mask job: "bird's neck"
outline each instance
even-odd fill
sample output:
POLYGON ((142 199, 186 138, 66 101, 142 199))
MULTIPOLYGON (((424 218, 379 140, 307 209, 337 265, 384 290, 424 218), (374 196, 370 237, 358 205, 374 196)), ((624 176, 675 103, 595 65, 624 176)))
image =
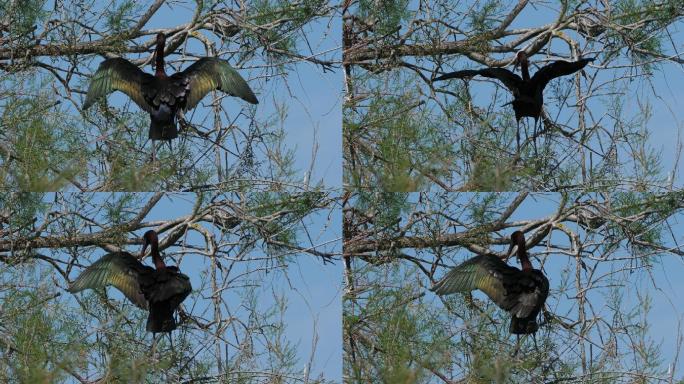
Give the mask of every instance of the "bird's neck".
POLYGON ((161 78, 167 77, 167 76, 164 69, 164 44, 158 44, 156 50, 155 74, 158 77, 163 77, 161 78))
POLYGON ((161 257, 158 249, 158 245, 153 243, 152 245, 151 252, 154 264, 157 270, 163 269, 167 268, 161 257))
POLYGON ((521 265, 523 271, 531 271, 533 268, 526 251, 524 241, 522 244, 518 244, 518 257, 520 261, 521 265))
POLYGON ((528 69, 528 62, 527 60, 523 60, 521 63, 521 67, 522 77, 524 81, 529 81, 530 79, 530 75, 528 69))

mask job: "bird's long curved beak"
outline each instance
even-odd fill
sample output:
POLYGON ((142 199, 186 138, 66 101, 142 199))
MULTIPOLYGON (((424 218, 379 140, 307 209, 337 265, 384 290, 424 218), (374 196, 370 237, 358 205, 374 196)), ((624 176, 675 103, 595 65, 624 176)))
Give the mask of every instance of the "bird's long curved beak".
POLYGON ((150 243, 147 238, 144 238, 144 241, 140 256, 141 256, 141 258, 145 256, 146 250, 150 243))
POLYGON ((506 254, 507 255, 506 260, 507 260, 512 257, 512 253, 513 249, 514 248, 516 244, 513 242, 511 242, 511 243, 508 250, 506 254))

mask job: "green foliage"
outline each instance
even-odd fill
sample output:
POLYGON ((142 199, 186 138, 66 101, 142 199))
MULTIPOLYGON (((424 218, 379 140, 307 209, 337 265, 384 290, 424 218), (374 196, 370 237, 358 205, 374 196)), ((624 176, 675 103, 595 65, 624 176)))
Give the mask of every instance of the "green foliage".
POLYGON ((302 0, 294 4, 290 1, 284 0, 256 0, 251 4, 250 11, 254 23, 258 25, 271 26, 260 31, 258 36, 259 40, 255 40, 255 45, 266 44, 268 54, 275 58, 282 57, 286 57, 285 53, 294 51, 296 46, 297 41, 292 34, 293 31, 301 27, 305 24, 311 21, 314 17, 318 16, 321 9, 325 8, 328 2, 325 0, 302 0), (273 26, 277 20, 288 20, 288 22, 281 24, 277 28, 273 26))
POLYGON ((55 292, 55 287, 50 284, 37 283, 47 275, 32 277, 30 282, 39 286, 38 290, 17 288, 3 289, 7 282, 8 275, 6 271, 0 278, 0 352, 0 381, 29 383, 48 382, 64 382, 68 376, 67 372, 76 370, 80 364, 79 357, 85 348, 80 340, 81 335, 71 322, 65 309, 57 298, 60 294, 55 292))
POLYGON ((469 25, 476 33, 484 33, 492 29, 499 23, 499 14, 503 8, 502 0, 486 0, 480 7, 475 7, 468 13, 469 25))
MULTIPOLYGON (((498 238, 502 234, 487 225, 514 201, 509 194, 445 194, 423 193, 414 198, 400 193, 397 201, 411 201, 411 208, 392 215, 399 227, 363 220, 387 209, 381 196, 369 195, 376 200, 353 204, 355 216, 349 219, 351 229, 361 229, 370 235, 363 242, 378 244, 379 249, 352 258, 349 288, 344 297, 345 374, 354 382, 404 382, 461 381, 471 383, 514 383, 571 381, 579 377, 590 383, 666 381, 672 356, 664 356, 659 342, 653 339, 652 310, 649 290, 655 282, 650 263, 660 259, 673 244, 670 237, 681 213, 684 194, 680 192, 661 194, 646 193, 576 194, 562 195, 553 213, 538 212, 541 220, 529 218, 530 202, 548 198, 549 194, 532 197, 515 210, 504 226, 506 231, 555 220, 554 231, 529 253, 542 259, 542 268, 551 283, 550 294, 538 319, 540 328, 534 337, 509 335, 510 314, 499 308, 482 292, 437 296, 427 290, 428 285, 443 276, 451 266, 473 256, 463 248, 441 244, 425 248, 421 239, 432 239, 433 235, 464 231, 498 238), (401 243, 397 240, 412 240, 398 252, 383 252, 389 242, 401 243), (577 218, 586 209, 596 215, 578 225, 577 218), (642 241, 640 254, 625 257, 637 241, 642 241), (568 249, 566 235, 575 236, 576 243, 568 249), (375 263, 377 253, 394 257, 375 263), (609 249, 602 249, 605 240, 616 243, 609 249), (570 256, 576 250, 580 252, 580 260, 570 256), (421 349, 430 341, 436 343, 426 350, 421 349)), ((480 242, 477 235, 465 241, 470 245, 479 244, 496 253, 501 249, 492 239, 480 242)))
POLYGON ((473 158, 472 165, 472 171, 468 178, 467 185, 469 190, 502 192, 514 190, 513 177, 515 174, 509 163, 508 159, 499 157, 489 156, 481 156, 484 154, 476 154, 473 158))
POLYGON ((77 295, 78 303, 74 302, 74 296, 58 291, 52 272, 36 263, 25 263, 18 267, 2 268, 0 276, 0 382, 43 383, 65 383, 94 374, 104 382, 149 383, 177 382, 180 377, 205 377, 213 366, 211 358, 197 358, 198 349, 197 340, 182 328, 172 333, 173 347, 168 341, 168 336, 157 335, 157 341, 153 346, 151 334, 144 332, 147 313, 121 301, 110 301, 100 292, 86 291, 77 295))
MULTIPOLYGON (((26 98, 21 97, 5 99, 6 103, 0 107, 2 111, 0 123, 9 148, 0 152, 3 161, 0 167, 4 187, 29 191, 45 191, 58 190, 69 182, 85 174, 85 164, 87 152, 83 151, 85 145, 82 137, 69 126, 77 125, 74 121, 64 117, 65 113, 53 97, 41 92, 36 97, 26 98)), ((27 84, 31 87, 39 87, 35 84, 27 84)), ((32 92, 29 87, 26 92, 32 92)))
POLYGON ((38 193, 16 192, 0 192, 0 209, 6 212, 6 216, 11 219, 6 223, 10 232, 20 236, 30 233, 35 218, 46 209, 47 205, 42 202, 43 195, 38 193))
POLYGON ((367 334, 362 337, 355 337, 362 353, 353 360, 346 353, 345 372, 355 382, 390 383, 415 383, 428 382, 430 369, 441 369, 448 365, 448 350, 451 344, 445 340, 445 336, 439 324, 420 302, 412 299, 416 294, 415 288, 407 286, 397 289, 385 289, 377 279, 378 287, 364 293, 363 298, 345 298, 344 323, 345 335, 358 333, 367 334), (365 304, 361 307, 351 304, 359 299, 365 304))
POLYGON ((373 88, 366 104, 360 105, 347 105, 343 120, 343 125, 348 145, 358 148, 354 162, 355 168, 345 174, 345 182, 353 186, 364 188, 372 185, 387 191, 400 192, 409 192, 423 189, 425 184, 433 180, 426 177, 439 178, 447 176, 449 167, 454 158, 454 148, 450 146, 440 123, 434 120, 429 111, 421 107, 420 94, 412 90, 416 80, 413 76, 404 79, 397 72, 378 82, 373 81, 373 88), (401 94, 388 94, 388 87, 398 86, 407 92, 401 94))
POLYGON ((106 26, 110 29, 112 34, 124 32, 131 28, 134 24, 136 15, 139 11, 138 1, 130 0, 126 0, 119 3, 114 2, 111 7, 106 8, 103 16, 106 20, 106 26))
MULTIPOLYGON (((264 124, 249 113, 226 114, 226 106, 186 116, 192 125, 173 142, 173 149, 158 144, 158 164, 151 165, 148 137, 149 117, 130 101, 122 108, 103 108, 105 101, 86 111, 81 110, 82 95, 102 56, 121 56, 132 60, 148 58, 148 53, 140 51, 140 44, 149 41, 149 36, 129 36, 132 27, 150 8, 139 1, 120 0, 107 4, 95 2, 58 2, 56 9, 51 2, 32 0, 1 2, 0 17, 6 27, 0 34, 7 46, 0 84, 0 115, 5 115, 0 124, 0 147, 0 176, 3 186, 38 191, 52 191, 66 189, 130 191, 171 190, 198 188, 219 188, 244 191, 255 188, 255 179, 262 181, 259 186, 265 189, 272 185, 284 189, 300 184, 301 176, 293 166, 296 150, 284 145, 284 137, 289 128, 274 125, 283 121, 272 120, 264 124), (9 116, 20 104, 34 103, 38 107, 31 110, 25 105, 21 115, 9 116), (11 153, 18 145, 23 152, 11 153), (86 53, 77 47, 87 45, 86 53)), ((311 51, 307 26, 317 19, 331 16, 333 9, 327 0, 301 0, 294 3, 283 0, 258 0, 232 13, 235 4, 223 1, 190 2, 187 6, 204 8, 197 11, 199 32, 215 44, 220 40, 218 52, 236 52, 230 63, 241 65, 247 61, 264 73, 252 77, 273 79, 287 77, 285 66, 298 66, 292 58, 309 55, 321 60, 321 54, 311 51)), ((165 15, 171 7, 192 15, 192 10, 175 3, 162 6, 158 14, 165 15)), ((201 56, 202 52, 186 52, 184 44, 182 55, 201 56)), ((280 110, 285 110, 286 101, 278 100, 280 110)), ((109 99, 129 99, 117 93, 109 99)), ((193 51, 198 46, 191 44, 187 46, 193 51)))
POLYGON ((396 31, 407 18, 410 14, 408 7, 410 2, 407 0, 360 0, 358 4, 358 8, 356 16, 364 20, 366 23, 374 25, 374 32, 379 35, 386 35, 396 31))
POLYGON ((0 2, 0 19, 9 27, 9 39, 3 40, 16 47, 26 44, 31 40, 37 27, 48 14, 43 8, 47 2, 44 0, 24 0, 22 1, 6 1, 0 2))
POLYGON ((641 256, 640 261, 647 265, 654 263, 659 263, 659 254, 654 255, 651 247, 638 244, 634 240, 648 244, 658 244, 663 242, 662 235, 663 231, 669 226, 668 219, 674 214, 682 200, 682 192, 663 194, 628 192, 614 194, 615 200, 613 204, 615 213, 620 217, 626 218, 618 223, 609 226, 611 242, 607 242, 609 247, 615 247, 617 243, 623 240, 627 240, 631 248, 636 254, 641 256), (648 209, 649 215, 640 214, 648 209))
MULTIPOLYGON (((632 98, 626 97, 642 79, 648 79, 654 65, 662 65, 677 54, 671 42, 684 14, 684 3, 680 0, 649 1, 641 0, 616 0, 602 3, 595 9, 584 1, 555 0, 556 8, 540 8, 528 3, 519 13, 512 13, 516 3, 497 0, 416 2, 359 1, 350 18, 348 85, 350 93, 343 123, 345 146, 345 183, 353 188, 376 186, 395 191, 428 190, 491 191, 523 190, 557 190, 579 186, 604 190, 612 188, 646 190, 669 184, 663 168, 662 153, 649 145, 652 128, 646 129, 649 113, 648 100, 632 110, 632 98), (508 64, 514 50, 534 48, 533 67, 559 56, 593 55, 597 51, 602 56, 583 72, 588 75, 577 83, 569 77, 551 82, 545 93, 545 116, 539 127, 533 129, 531 118, 522 119, 520 129, 521 147, 515 145, 516 128, 510 103, 512 94, 499 81, 482 77, 432 82, 435 76, 451 71, 488 65, 511 69, 508 64), (624 115, 603 109, 599 104, 614 97, 627 109, 624 115), (403 108, 386 108, 377 113, 370 104, 400 104, 403 108), (396 117, 402 124, 380 120, 388 132, 373 126, 379 118, 391 119, 396 117), (526 27, 548 35, 525 35, 526 27), (625 88, 616 93, 610 90, 612 83, 625 88), (625 59, 632 61, 633 67, 625 70, 625 59), (439 152, 439 146, 447 147, 444 154, 439 152)), ((666 147, 676 153, 674 144, 666 147)))
POLYGON ((480 226, 490 222, 494 219, 496 214, 500 211, 500 208, 509 200, 509 195, 492 193, 490 194, 482 194, 480 198, 472 202, 464 207, 468 214, 468 218, 472 220, 474 225, 480 226))
POLYGON ((223 374, 224 381, 234 383, 254 383, 254 371, 263 371, 265 367, 272 372, 281 372, 272 378, 274 383, 288 382, 281 379, 289 374, 296 375, 296 347, 286 339, 286 325, 283 321, 285 312, 287 308, 287 302, 284 296, 274 292, 273 297, 275 304, 268 308, 259 308, 259 300, 256 289, 250 289, 242 293, 242 302, 252 315, 245 319, 244 325, 248 329, 255 330, 253 334, 258 334, 257 339, 263 336, 269 340, 269 346, 273 352, 268 354, 260 353, 258 346, 253 344, 251 340, 256 338, 251 334, 245 338, 246 344, 238 347, 243 351, 227 361, 223 374))
POLYGON ((684 3, 680 0, 669 0, 656 2, 645 0, 617 0, 613 6, 615 11, 612 12, 615 22, 626 27, 617 32, 610 32, 609 37, 619 48, 627 48, 633 63, 643 65, 644 70, 650 71, 653 66, 651 53, 662 54, 663 50, 663 40, 670 37, 665 28, 684 12, 684 3), (638 47, 639 50, 632 49, 638 47))
POLYGON ((104 185, 100 188, 104 190, 120 191, 176 190, 182 185, 206 185, 216 172, 215 164, 208 164, 195 158, 196 154, 193 150, 194 143, 181 134, 180 138, 172 141, 155 141, 156 150, 155 161, 151 162, 152 141, 148 139, 149 117, 145 112, 137 111, 132 113, 106 107, 98 109, 92 117, 99 131, 94 154, 104 157, 98 167, 104 171, 98 176, 104 185))
MULTIPOLYGON (((100 208, 105 221, 112 226, 124 224, 133 219, 137 214, 136 209, 149 199, 150 194, 124 193, 118 193, 106 199, 96 199, 93 203, 100 208)), ((129 235, 129 231, 115 230, 111 235, 112 241, 123 246, 129 235)), ((78 223, 82 225, 86 223, 78 223)))
POLYGON ((410 195, 405 193, 379 192, 374 191, 372 192, 359 192, 359 195, 355 202, 355 208, 360 212, 365 212, 372 213, 373 217, 373 224, 384 231, 392 231, 398 223, 398 219, 412 206, 408 199, 410 195))
POLYGON ((252 194, 248 202, 248 206, 255 217, 270 217, 271 219, 253 223, 248 229, 255 237, 266 239, 269 249, 276 254, 287 249, 284 244, 293 244, 297 242, 303 219, 314 209, 322 204, 323 199, 328 199, 326 194, 318 192, 308 192, 295 195, 279 193, 264 193, 252 194), (267 241, 283 242, 283 245, 272 244, 267 241))

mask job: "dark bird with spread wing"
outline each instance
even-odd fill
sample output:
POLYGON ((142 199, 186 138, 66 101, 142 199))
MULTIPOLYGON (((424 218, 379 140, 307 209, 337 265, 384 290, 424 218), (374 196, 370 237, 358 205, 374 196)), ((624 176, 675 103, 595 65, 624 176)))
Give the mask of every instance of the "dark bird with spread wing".
POLYGON ((176 122, 177 114, 194 108, 205 95, 214 90, 219 90, 253 104, 257 104, 258 100, 249 86, 239 73, 224 60, 212 57, 202 57, 183 71, 167 76, 164 69, 164 52, 166 37, 160 32, 157 36, 157 44, 155 56, 155 75, 146 73, 126 59, 120 58, 107 59, 102 62, 91 81, 83 108, 88 109, 98 99, 115 91, 120 91, 126 94, 141 108, 150 114, 151 123, 148 137, 152 140, 170 140, 176 138, 178 134, 176 122))
POLYGON ((161 257, 158 247, 158 237, 156 231, 150 230, 143 235, 144 242, 141 257, 145 254, 147 247, 151 245, 151 255, 156 269, 142 264, 137 258, 126 252, 108 253, 83 271, 69 287, 69 292, 75 293, 87 289, 99 289, 109 285, 113 286, 123 293, 130 301, 140 308, 149 310, 146 329, 152 333, 169 332, 176 329, 177 325, 173 315, 175 311, 192 290, 188 276, 181 274, 177 266, 166 266, 161 257))
POLYGON ((437 77, 432 81, 438 81, 456 78, 466 79, 478 75, 499 80, 513 95, 512 105, 514 110, 518 128, 516 139, 519 149, 519 123, 522 117, 534 117, 536 131, 537 122, 542 113, 543 99, 543 90, 552 79, 563 76, 572 74, 582 69, 590 62, 594 61, 594 58, 585 58, 572 62, 561 60, 555 61, 540 68, 531 78, 528 69, 529 64, 527 54, 523 51, 519 51, 514 62, 514 70, 519 64, 522 72, 522 78, 511 71, 504 68, 492 67, 475 70, 464 70, 453 72, 437 77))
POLYGON ((538 329, 536 318, 544 304, 549 292, 549 282, 542 272, 533 268, 527 254, 524 235, 519 230, 511 234, 511 245, 507 253, 509 256, 513 248, 517 245, 517 254, 523 270, 508 265, 499 258, 493 255, 480 255, 470 259, 452 269, 429 290, 439 295, 444 295, 459 292, 467 292, 478 289, 482 291, 501 308, 512 314, 509 330, 511 334, 534 334, 538 329))

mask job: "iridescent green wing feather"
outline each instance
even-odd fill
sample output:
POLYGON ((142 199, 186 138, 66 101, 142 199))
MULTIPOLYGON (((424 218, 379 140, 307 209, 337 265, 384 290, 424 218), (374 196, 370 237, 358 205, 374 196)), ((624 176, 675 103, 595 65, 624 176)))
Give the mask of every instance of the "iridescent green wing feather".
POLYGON ((113 286, 123 293, 130 301, 140 308, 147 309, 147 302, 141 290, 140 285, 141 274, 147 268, 131 255, 127 253, 120 252, 107 254, 84 270, 70 286, 68 291, 75 293, 87 289, 92 289, 103 288, 108 285, 113 286))
POLYGON ((122 58, 112 58, 102 62, 91 80, 87 95, 83 107, 84 110, 90 107, 96 100, 109 94, 115 91, 121 91, 127 95, 141 108, 148 112, 152 112, 151 108, 145 100, 143 90, 143 85, 153 79, 152 75, 145 73, 132 63, 122 58))
POLYGON ((439 281, 433 286, 430 290, 440 295, 444 295, 459 292, 468 292, 477 289, 482 291, 500 307, 505 310, 509 310, 516 304, 506 297, 506 290, 503 284, 503 276, 508 272, 509 266, 497 257, 490 255, 481 255, 468 260, 460 265, 453 268, 439 281))
POLYGON ((201 58, 185 70, 174 76, 178 76, 189 80, 189 90, 185 107, 185 111, 194 108, 207 93, 214 90, 220 90, 232 96, 239 97, 244 100, 253 104, 257 104, 258 100, 245 80, 241 77, 239 73, 234 69, 224 60, 216 58, 201 58))

